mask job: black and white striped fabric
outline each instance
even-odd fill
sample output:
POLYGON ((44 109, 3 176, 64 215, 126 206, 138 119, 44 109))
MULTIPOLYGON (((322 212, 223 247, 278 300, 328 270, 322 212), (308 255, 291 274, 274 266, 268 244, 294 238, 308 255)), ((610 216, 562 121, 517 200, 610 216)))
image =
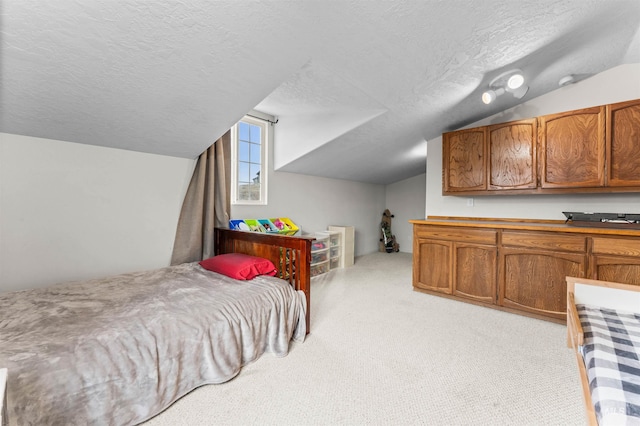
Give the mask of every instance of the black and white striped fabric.
POLYGON ((628 425, 640 426, 640 313, 631 313, 587 305, 576 305, 584 333, 584 343, 582 350, 590 386, 591 395, 599 425, 628 425))

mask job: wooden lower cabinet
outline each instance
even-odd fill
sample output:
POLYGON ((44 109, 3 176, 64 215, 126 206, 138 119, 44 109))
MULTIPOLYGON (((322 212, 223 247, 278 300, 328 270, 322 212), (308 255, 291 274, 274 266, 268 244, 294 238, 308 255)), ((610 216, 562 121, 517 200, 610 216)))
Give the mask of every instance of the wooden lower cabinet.
POLYGON ((499 305, 520 310, 560 319, 566 318, 566 276, 584 277, 586 269, 586 256, 581 254, 546 251, 542 250, 503 248, 500 255, 500 278, 499 305))
POLYGON ((496 271, 497 249, 495 246, 476 245, 464 243, 453 243, 454 249, 453 290, 454 295, 492 304, 496 302, 496 271))
POLYGON ((597 255, 592 257, 593 271, 592 278, 605 281, 618 282, 630 284, 640 285, 640 258, 605 256, 597 255))
POLYGON ((594 237, 593 244, 591 262, 592 265, 590 277, 594 279, 640 285, 640 238, 620 238, 594 237))
POLYGON ((566 276, 573 276, 640 285, 640 229, 621 231, 572 227, 559 221, 555 224, 537 223, 532 221, 508 222, 503 224, 454 220, 414 220, 413 285, 416 290, 561 323, 566 321, 566 276))
POLYGON ((441 241, 422 238, 414 240, 414 255, 421 268, 413 268, 413 278, 414 286, 421 289, 440 292, 451 295, 452 289, 452 247, 453 243, 449 241, 441 241))
POLYGON ((539 232, 512 230, 503 230, 501 235, 499 287, 499 304, 502 306, 558 319, 566 319, 566 276, 585 277, 587 265, 587 240, 585 236, 550 232, 539 232))
POLYGON ((477 230, 460 231, 441 228, 435 228, 416 233, 414 239, 414 261, 421 266, 413 269, 414 277, 414 287, 424 290, 462 297, 488 303, 494 303, 496 299, 496 270, 497 248, 495 244, 497 235, 495 231, 477 230))

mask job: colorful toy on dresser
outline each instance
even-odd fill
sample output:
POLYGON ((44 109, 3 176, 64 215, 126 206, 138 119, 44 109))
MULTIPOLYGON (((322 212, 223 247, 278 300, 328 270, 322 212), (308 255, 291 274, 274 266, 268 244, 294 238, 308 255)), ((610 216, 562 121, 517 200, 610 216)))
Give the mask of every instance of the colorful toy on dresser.
POLYGON ((229 228, 235 230, 270 233, 276 233, 284 235, 294 235, 299 231, 299 227, 288 218, 281 217, 283 218, 259 219, 230 220, 229 224, 229 228))

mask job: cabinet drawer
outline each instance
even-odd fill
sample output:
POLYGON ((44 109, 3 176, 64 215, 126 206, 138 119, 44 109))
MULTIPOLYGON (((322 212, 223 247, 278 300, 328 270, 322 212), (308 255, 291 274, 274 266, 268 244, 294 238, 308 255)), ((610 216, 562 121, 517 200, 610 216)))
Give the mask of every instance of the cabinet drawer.
POLYGON ((417 226, 415 230, 415 237, 420 238, 424 238, 438 240, 442 240, 473 243, 480 244, 496 245, 497 241, 497 231, 493 230, 465 229, 445 227, 417 226))
POLYGON ((595 254, 607 254, 629 256, 640 256, 640 240, 636 238, 634 239, 611 238, 593 237, 593 247, 592 252, 595 254))
POLYGON ((504 231, 502 235, 502 245, 507 246, 522 247, 573 252, 584 252, 586 249, 586 237, 577 235, 565 235, 557 233, 529 232, 504 231))
POLYGON ((316 251, 312 251, 311 254, 311 264, 314 264, 327 261, 328 259, 328 249, 323 249, 325 250, 316 251))

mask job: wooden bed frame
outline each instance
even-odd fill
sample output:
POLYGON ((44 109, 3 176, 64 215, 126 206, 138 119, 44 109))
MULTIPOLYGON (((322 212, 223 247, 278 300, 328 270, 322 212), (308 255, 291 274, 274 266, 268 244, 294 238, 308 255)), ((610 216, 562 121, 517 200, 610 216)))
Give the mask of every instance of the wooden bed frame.
POLYGON ((287 281, 297 290, 304 291, 306 298, 306 333, 310 332, 310 280, 311 244, 315 237, 299 237, 233 230, 220 228, 215 228, 214 232, 215 254, 236 253, 243 253, 268 259, 272 261, 278 270, 278 277, 287 281))
POLYGON ((586 408, 586 414, 589 425, 597 426, 598 424, 591 395, 587 373, 583 358, 579 351, 578 347, 584 344, 584 335, 575 304, 589 304, 628 311, 636 311, 640 305, 640 286, 581 278, 571 277, 566 277, 567 285, 567 346, 574 349, 578 366, 586 408))

